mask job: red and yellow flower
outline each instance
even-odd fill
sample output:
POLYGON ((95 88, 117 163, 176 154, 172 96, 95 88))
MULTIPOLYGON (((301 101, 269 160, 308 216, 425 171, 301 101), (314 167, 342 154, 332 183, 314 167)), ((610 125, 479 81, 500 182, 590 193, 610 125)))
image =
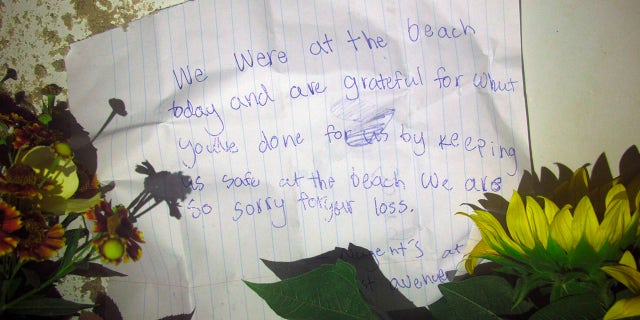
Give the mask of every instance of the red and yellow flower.
POLYGON ((50 226, 40 212, 31 212, 23 216, 23 224, 22 229, 19 233, 21 237, 17 247, 19 261, 22 262, 31 260, 36 261, 43 261, 49 259, 65 245, 65 239, 64 237, 65 231, 59 222, 50 226))
POLYGON ((19 211, 14 207, 0 200, 0 256, 13 252, 14 248, 18 245, 19 238, 13 233, 22 227, 22 223, 19 211))
POLYGON ((86 217, 96 223, 93 231, 99 235, 91 242, 98 250, 103 261, 110 263, 117 264, 131 260, 135 261, 139 260, 142 254, 142 250, 139 243, 145 243, 142 234, 131 222, 128 217, 128 211, 123 205, 111 206, 110 202, 102 201, 99 205, 86 213, 86 217))

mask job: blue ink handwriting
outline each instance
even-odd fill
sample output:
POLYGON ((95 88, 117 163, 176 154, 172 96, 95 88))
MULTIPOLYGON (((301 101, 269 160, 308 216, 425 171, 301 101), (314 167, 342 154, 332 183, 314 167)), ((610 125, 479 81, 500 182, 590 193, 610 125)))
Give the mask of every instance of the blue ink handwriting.
POLYGON ((238 53, 234 52, 234 58, 237 69, 241 72, 245 71, 245 69, 254 67, 254 63, 261 67, 268 67, 273 66, 274 62, 278 62, 282 64, 286 64, 288 62, 288 58, 286 52, 281 50, 274 50, 262 51, 258 51, 246 50, 246 56, 244 52, 239 53, 240 59, 238 57, 238 53), (254 60, 254 55, 255 57, 255 63, 254 60))
POLYGON ((235 213, 232 219, 234 222, 238 222, 243 216, 255 216, 260 215, 263 213, 269 213, 272 227, 277 228, 284 228, 287 224, 287 218, 286 207, 284 198, 276 198, 268 196, 246 203, 236 200, 234 208, 235 213), (282 215, 277 220, 272 213, 278 213, 282 215))
POLYGON ((374 188, 380 188, 381 190, 392 189, 405 189, 406 185, 404 181, 400 178, 397 170, 393 170, 393 177, 386 177, 380 172, 379 172, 381 168, 377 168, 377 169, 370 173, 366 172, 360 175, 356 172, 354 167, 352 167, 352 172, 349 176, 352 186, 356 188, 360 187, 366 190, 374 188))
POLYGON ((192 74, 189 64, 184 68, 179 66, 179 77, 175 70, 173 70, 173 76, 180 91, 183 88, 185 80, 188 85, 192 85, 194 77, 195 77, 196 82, 204 82, 208 77, 201 68, 195 68, 192 74))

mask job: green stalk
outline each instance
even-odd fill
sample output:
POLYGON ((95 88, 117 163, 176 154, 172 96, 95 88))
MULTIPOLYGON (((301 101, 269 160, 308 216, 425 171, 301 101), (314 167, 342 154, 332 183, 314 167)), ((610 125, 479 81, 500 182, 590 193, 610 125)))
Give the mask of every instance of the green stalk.
MULTIPOLYGON (((2 303, 0 310, 0 315, 9 309, 25 299, 39 292, 70 273, 76 269, 76 265, 78 261, 78 257, 85 257, 93 255, 93 247, 89 246, 84 246, 74 254, 76 258, 71 260, 66 264, 61 266, 59 270, 50 278, 46 281, 42 283, 38 288, 34 288, 21 296, 13 300, 6 304, 2 303), (90 253, 86 253, 88 249, 90 253)), ((18 263, 12 276, 13 278, 23 263, 18 263)), ((5 289, 3 285, 3 294, 4 296, 5 289)), ((6 297, 3 296, 3 301, 6 297)))

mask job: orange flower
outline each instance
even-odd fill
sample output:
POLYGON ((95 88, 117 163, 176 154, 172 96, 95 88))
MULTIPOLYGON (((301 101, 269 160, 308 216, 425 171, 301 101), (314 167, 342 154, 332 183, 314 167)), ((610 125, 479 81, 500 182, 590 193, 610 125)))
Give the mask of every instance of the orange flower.
POLYGON ((20 229, 22 225, 22 222, 20 218, 20 212, 12 206, 0 200, 0 256, 10 253, 18 245, 19 238, 11 233, 20 229))
POLYGON ((21 232, 21 238, 17 248, 19 260, 21 262, 29 260, 44 261, 52 256, 65 245, 64 235, 65 231, 60 224, 49 226, 43 216, 38 211, 23 215, 23 228, 21 232))
POLYGON ((138 261, 143 253, 139 243, 144 243, 142 234, 131 222, 128 218, 128 211, 122 204, 112 208, 110 203, 106 201, 102 201, 100 205, 91 210, 86 213, 87 218, 95 221, 94 232, 98 233, 98 238, 91 242, 99 250, 102 260, 108 263, 118 264, 123 261, 126 263, 130 260, 138 261))
POLYGON ((14 139, 12 146, 16 150, 22 147, 32 147, 40 145, 50 145, 56 142, 64 140, 64 135, 60 131, 49 129, 38 122, 34 121, 15 128, 14 133, 13 131, 14 139))
POLYGON ((34 198, 41 199, 42 195, 41 191, 38 187, 38 177, 34 170, 29 166, 22 164, 15 164, 8 168, 4 176, 0 175, 0 195, 21 198, 27 198, 32 199, 34 198))

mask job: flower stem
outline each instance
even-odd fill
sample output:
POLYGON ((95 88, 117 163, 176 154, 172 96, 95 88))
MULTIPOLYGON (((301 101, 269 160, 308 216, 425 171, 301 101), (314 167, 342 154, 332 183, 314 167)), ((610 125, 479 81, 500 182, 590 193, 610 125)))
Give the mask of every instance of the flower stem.
MULTIPOLYGON (((44 282, 39 286, 29 291, 6 304, 3 303, 0 308, 0 315, 17 304, 26 299, 46 288, 70 273, 77 268, 76 264, 78 260, 76 257, 76 259, 72 259, 70 263, 61 266, 59 270, 51 277, 44 282)), ((75 256, 84 256, 84 252, 90 247, 86 247, 81 250, 77 252, 80 252, 75 256)), ((20 269, 19 268, 23 263, 19 263, 16 269, 20 269)), ((92 254, 93 250, 86 255, 88 256, 92 254)), ((4 284, 3 286, 3 293, 5 292, 4 284)), ((5 299, 4 295, 2 298, 5 299)))
POLYGON ((0 314, 16 305, 20 302, 28 298, 49 286, 75 269, 74 263, 72 263, 62 267, 56 274, 43 283, 38 287, 31 290, 19 297, 13 300, 6 304, 2 305, 0 312, 0 314))

